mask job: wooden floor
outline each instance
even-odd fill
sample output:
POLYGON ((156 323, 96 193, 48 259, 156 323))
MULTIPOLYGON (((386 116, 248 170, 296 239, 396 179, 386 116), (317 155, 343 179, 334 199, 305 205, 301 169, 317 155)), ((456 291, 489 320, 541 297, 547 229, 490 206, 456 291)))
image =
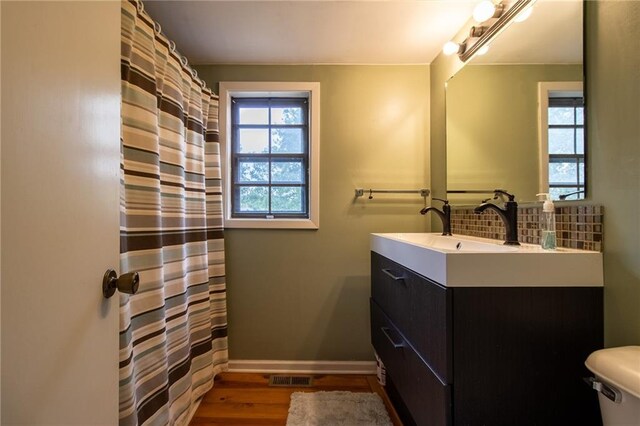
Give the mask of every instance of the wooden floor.
POLYGON ((332 391, 375 392, 381 396, 394 425, 398 426, 402 425, 383 390, 378 383, 375 376, 363 375, 314 375, 313 387, 269 387, 269 374, 249 373, 222 373, 217 376, 213 388, 203 398, 192 420, 190 425, 285 425, 286 421, 291 393, 296 392, 332 391))

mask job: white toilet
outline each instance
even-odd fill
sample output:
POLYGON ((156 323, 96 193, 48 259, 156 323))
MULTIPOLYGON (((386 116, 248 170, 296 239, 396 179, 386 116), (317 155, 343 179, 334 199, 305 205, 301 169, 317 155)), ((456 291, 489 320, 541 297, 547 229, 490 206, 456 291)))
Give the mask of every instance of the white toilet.
POLYGON ((627 346, 600 350, 590 354, 585 363, 586 367, 596 375, 595 379, 591 379, 592 387, 599 392, 598 397, 604 426, 640 426, 640 346, 627 346))

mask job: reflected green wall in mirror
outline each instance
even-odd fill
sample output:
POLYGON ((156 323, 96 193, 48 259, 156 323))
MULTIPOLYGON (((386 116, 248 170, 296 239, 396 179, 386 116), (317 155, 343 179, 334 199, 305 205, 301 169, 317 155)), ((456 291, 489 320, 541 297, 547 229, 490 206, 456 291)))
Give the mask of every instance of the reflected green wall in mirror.
MULTIPOLYGON (((447 174, 447 190, 472 190, 502 188, 514 193, 519 201, 535 201, 539 186, 538 97, 538 81, 582 81, 582 64, 564 65, 543 64, 539 65, 467 65, 448 82, 446 90, 447 174)), ((449 200, 460 203, 476 203, 480 197, 476 194, 449 194, 449 200)))

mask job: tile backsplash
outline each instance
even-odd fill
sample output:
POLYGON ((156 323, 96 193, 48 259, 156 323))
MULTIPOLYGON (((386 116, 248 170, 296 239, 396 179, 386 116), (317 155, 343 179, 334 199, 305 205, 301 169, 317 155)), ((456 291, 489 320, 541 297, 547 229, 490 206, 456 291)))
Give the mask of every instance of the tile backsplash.
MULTIPOLYGON (((558 247, 602 251, 603 237, 603 207, 596 205, 556 206, 556 234, 558 247)), ((480 215, 474 213, 472 208, 457 208, 453 206, 451 214, 452 233, 502 240, 505 238, 505 229, 502 221, 497 214, 489 210, 480 215)), ((543 207, 518 207, 518 233, 519 241, 523 243, 540 244, 540 217, 543 207)))

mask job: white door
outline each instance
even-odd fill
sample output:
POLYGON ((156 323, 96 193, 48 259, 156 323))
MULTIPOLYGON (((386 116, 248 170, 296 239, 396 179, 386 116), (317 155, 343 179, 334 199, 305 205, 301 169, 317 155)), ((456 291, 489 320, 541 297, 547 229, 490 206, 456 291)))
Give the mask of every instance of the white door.
POLYGON ((117 425, 118 397, 118 296, 104 301, 101 292, 102 275, 108 267, 118 269, 120 86, 119 76, 120 2, 13 2, 1 1, 1 225, 1 376, 2 424, 117 425))

